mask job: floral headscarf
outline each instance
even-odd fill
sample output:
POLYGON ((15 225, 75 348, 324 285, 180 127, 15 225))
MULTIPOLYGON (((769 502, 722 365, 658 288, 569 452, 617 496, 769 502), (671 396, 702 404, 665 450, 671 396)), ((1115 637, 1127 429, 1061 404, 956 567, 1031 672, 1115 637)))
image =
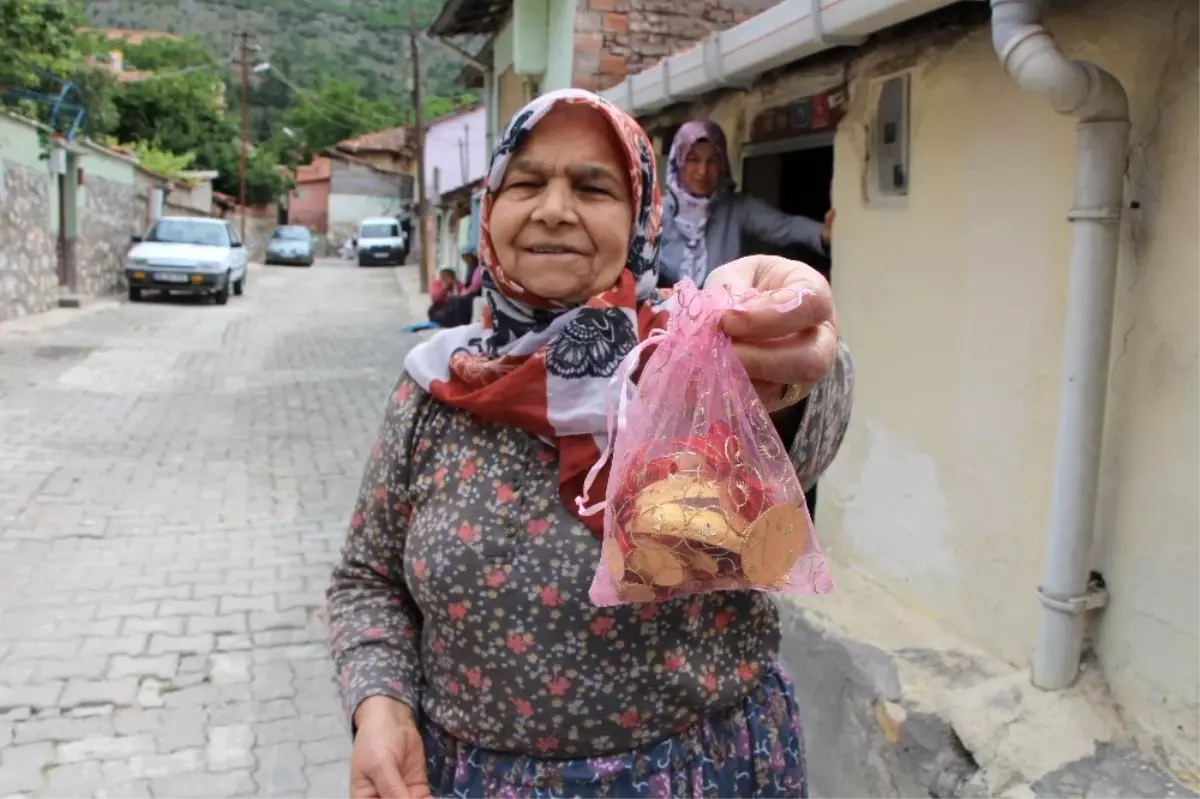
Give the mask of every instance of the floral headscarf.
POLYGON ((677 277, 681 279, 690 277, 700 284, 708 271, 706 233, 711 206, 734 189, 728 161, 726 137, 719 125, 710 120, 693 120, 682 125, 674 137, 668 159, 667 184, 675 202, 673 222, 685 240, 684 256, 677 277), (697 197, 687 190, 681 178, 687 157, 695 145, 701 141, 707 141, 716 149, 723 161, 722 175, 713 193, 706 197, 697 197))
MULTIPOLYGON (((486 270, 482 286, 488 309, 484 323, 448 329, 412 349, 405 360, 406 371, 441 403, 467 410, 484 420, 525 430, 558 448, 560 497, 574 513, 585 476, 607 446, 609 382, 624 357, 656 327, 665 327, 666 313, 656 306, 660 298, 655 287, 661 211, 652 144, 636 121, 596 94, 570 88, 540 96, 512 117, 493 154, 480 213, 479 261, 486 270), (533 295, 508 277, 494 252, 489 231, 490 213, 511 159, 544 116, 558 103, 584 104, 596 109, 611 126, 626 158, 633 205, 633 224, 626 267, 613 287, 579 305, 570 306, 533 295)), ((599 536, 603 516, 580 517, 599 536)))

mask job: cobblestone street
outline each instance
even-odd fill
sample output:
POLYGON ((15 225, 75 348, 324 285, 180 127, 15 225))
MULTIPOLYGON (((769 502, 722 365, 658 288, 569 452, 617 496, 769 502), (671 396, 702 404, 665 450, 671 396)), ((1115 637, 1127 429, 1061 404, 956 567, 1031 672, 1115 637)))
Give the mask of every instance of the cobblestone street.
POLYGON ((328 651, 323 595, 383 403, 412 338, 400 332, 405 306, 391 269, 360 269, 339 260, 309 268, 252 268, 246 294, 223 307, 195 301, 98 302, 81 310, 59 310, 0 326, 0 796, 345 796, 349 737, 338 707, 328 651))

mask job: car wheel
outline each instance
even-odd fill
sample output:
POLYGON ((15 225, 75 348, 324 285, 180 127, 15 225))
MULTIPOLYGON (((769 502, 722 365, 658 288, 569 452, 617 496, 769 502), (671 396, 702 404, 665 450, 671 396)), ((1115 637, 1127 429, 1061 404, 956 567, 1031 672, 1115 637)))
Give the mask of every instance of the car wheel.
POLYGON ((244 293, 246 279, 246 275, 233 283, 233 293, 237 296, 242 296, 244 293))
POLYGON ((141 302, 143 298, 141 288, 131 286, 128 290, 128 297, 131 302, 141 302))
POLYGON ((360 256, 358 259, 358 265, 361 267, 369 266, 365 259, 360 256))
POLYGON ((216 305, 226 305, 229 299, 230 293, 230 282, 227 275, 227 279, 224 285, 219 291, 214 294, 214 301, 216 305))

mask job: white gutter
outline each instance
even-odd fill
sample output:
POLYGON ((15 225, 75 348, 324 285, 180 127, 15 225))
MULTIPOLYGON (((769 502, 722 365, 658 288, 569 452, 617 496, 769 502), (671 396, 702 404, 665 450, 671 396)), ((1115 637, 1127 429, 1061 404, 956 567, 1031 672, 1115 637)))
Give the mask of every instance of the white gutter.
POLYGON ((1056 691, 1069 686, 1076 678, 1082 651, 1086 613, 1107 603, 1107 594, 1102 587, 1089 586, 1088 560, 1092 543, 1107 386, 1124 173, 1130 126, 1126 93, 1118 80, 1092 63, 1068 60, 1042 25, 1043 0, 991 0, 993 45, 1007 72, 1024 89, 1044 96, 1056 111, 1077 117, 1075 201, 1068 215, 1073 227, 1073 249, 1070 263, 1059 412, 1050 520, 1043 580, 1038 595, 1043 607, 1032 668, 1034 686, 1056 691))
POLYGON ((778 4, 732 28, 711 34, 692 48, 664 59, 654 66, 624 80, 602 95, 636 117, 676 102, 727 86, 746 86, 757 76, 767 71, 816 54, 836 46, 862 44, 868 35, 952 4, 954 0, 783 0, 778 4))

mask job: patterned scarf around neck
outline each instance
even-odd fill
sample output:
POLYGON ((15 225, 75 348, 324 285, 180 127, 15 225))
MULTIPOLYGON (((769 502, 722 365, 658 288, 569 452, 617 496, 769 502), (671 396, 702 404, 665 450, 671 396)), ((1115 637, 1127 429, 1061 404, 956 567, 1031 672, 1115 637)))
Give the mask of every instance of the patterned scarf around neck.
POLYGON ((711 207, 733 188, 728 162, 726 138, 720 126, 710 120, 693 120, 682 125, 674 137, 668 159, 667 184, 675 201, 675 211, 672 222, 685 239, 685 251, 676 279, 692 278, 697 284, 701 284, 708 271, 708 260, 706 234, 711 207), (699 141, 708 141, 718 152, 723 162, 722 174, 714 191, 708 197, 696 197, 685 188, 682 178, 687 156, 699 141))
MULTIPOLYGON (((654 329, 666 326, 666 314, 655 286, 661 211, 652 144, 636 121, 600 97, 587 91, 570 89, 544 94, 518 112, 507 126, 493 154, 480 211, 479 263, 486 271, 482 284, 488 310, 483 323, 444 330, 411 350, 405 360, 406 371, 441 403, 472 412, 484 421, 520 428, 556 446, 559 454, 559 497, 577 516, 576 501, 587 473, 607 446, 609 382, 624 357, 654 329), (558 103, 584 104, 595 108, 614 130, 627 163, 632 196, 633 223, 626 268, 612 288, 573 307, 532 295, 508 277, 495 255, 488 228, 491 211, 510 161, 539 122, 558 103)), ((600 538, 603 514, 580 518, 600 538)), ((597 484, 607 485, 607 468, 597 484)))

